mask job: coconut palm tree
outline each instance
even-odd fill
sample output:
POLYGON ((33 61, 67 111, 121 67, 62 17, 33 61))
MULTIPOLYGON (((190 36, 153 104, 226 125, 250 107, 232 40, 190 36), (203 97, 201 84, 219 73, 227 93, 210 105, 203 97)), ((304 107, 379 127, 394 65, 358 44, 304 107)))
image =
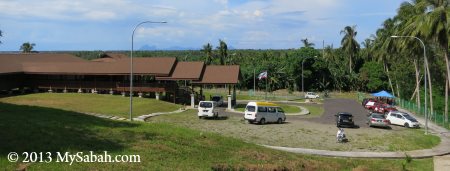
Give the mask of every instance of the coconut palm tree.
POLYGON ((210 43, 206 43, 208 44, 203 45, 203 49, 201 51, 205 53, 206 54, 206 58, 205 61, 206 65, 210 65, 212 62, 212 45, 210 43))
POLYGON ((305 48, 313 48, 314 45, 315 47, 315 44, 311 42, 310 43, 306 37, 305 39, 301 39, 301 41, 303 44, 305 48))
POLYGON ((324 50, 324 56, 323 56, 326 62, 332 62, 330 61, 334 62, 335 60, 335 56, 334 52, 333 45, 327 45, 324 50))
POLYGON ((341 41, 341 44, 343 51, 349 55, 349 72, 352 73, 352 61, 356 53, 359 51, 360 47, 359 43, 355 40, 355 38, 357 34, 356 30, 356 26, 347 26, 340 32, 341 36, 343 34, 344 36, 341 41))
MULTIPOLYGON (((435 40, 443 54, 444 59, 446 64, 446 83, 444 84, 449 84, 450 78, 450 67, 448 51, 449 43, 449 31, 448 20, 450 16, 449 7, 449 0, 425 0, 420 2, 424 4, 422 5, 428 7, 424 14, 425 16, 425 23, 423 23, 419 29, 423 31, 425 36, 426 36, 430 39, 435 40)), ((445 122, 448 122, 448 89, 445 94, 445 122)))
POLYGON ((361 44, 364 46, 364 50, 362 51, 363 55, 363 57, 364 57, 366 61, 371 61, 372 59, 372 49, 374 40, 370 38, 366 38, 361 44))
POLYGON ((219 50, 220 64, 223 65, 225 64, 225 60, 228 56, 227 52, 228 48, 226 42, 220 39, 219 40, 219 46, 216 48, 219 50))
POLYGON ((35 45, 35 43, 31 43, 28 42, 24 43, 23 43, 20 48, 20 49, 22 52, 23 53, 31 53, 35 45))
MULTIPOLYGON (((2 35, 2 31, 0 29, 0 37, 4 36, 2 35)), ((2 43, 0 40, 0 45, 2 43)))
MULTIPOLYGON (((449 66, 448 59, 448 31, 447 23, 448 13, 445 11, 448 10, 448 2, 440 0, 414 0, 410 2, 406 2, 402 3, 399 13, 398 17, 404 20, 400 22, 399 27, 402 31, 403 35, 407 35, 416 37, 420 38, 426 42, 426 44, 430 44, 430 41, 435 41, 442 50, 443 54, 446 64, 446 79, 445 83, 447 84, 449 80, 450 76, 449 66)), ((429 78, 428 82, 429 88, 430 108, 433 114, 433 103, 432 82, 429 78)), ((424 61, 427 69, 423 72, 431 79, 430 71, 429 70, 428 61, 424 61)), ((448 103, 448 93, 445 93, 445 115, 447 115, 448 103)))
MULTIPOLYGON (((424 37, 422 33, 418 28, 416 24, 423 23, 424 19, 423 14, 426 9, 426 6, 423 6, 423 3, 419 3, 424 0, 414 0, 403 2, 400 7, 397 14, 394 18, 396 25, 394 26, 396 31, 395 34, 398 35, 410 36, 419 37, 424 37)), ((406 56, 410 56, 409 60, 410 59, 414 65, 415 72, 416 84, 411 100, 416 96, 416 102, 418 105, 419 112, 421 107, 420 88, 421 77, 420 74, 420 66, 419 62, 422 58, 423 48, 417 41, 412 41, 408 39, 399 39, 397 44, 402 54, 406 54, 406 56)), ((432 96, 430 96, 430 103, 432 107, 432 96)), ((431 88, 431 79, 429 79, 429 85, 431 88)), ((426 71, 423 72, 426 73, 426 71)))

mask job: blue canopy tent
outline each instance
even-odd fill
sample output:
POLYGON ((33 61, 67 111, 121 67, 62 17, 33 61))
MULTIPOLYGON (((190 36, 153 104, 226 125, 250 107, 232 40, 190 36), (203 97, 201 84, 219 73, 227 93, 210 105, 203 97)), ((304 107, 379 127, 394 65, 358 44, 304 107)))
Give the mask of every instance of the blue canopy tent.
POLYGON ((371 94, 373 95, 371 96, 380 97, 395 98, 396 97, 391 94, 383 90, 382 91, 375 93, 371 94))

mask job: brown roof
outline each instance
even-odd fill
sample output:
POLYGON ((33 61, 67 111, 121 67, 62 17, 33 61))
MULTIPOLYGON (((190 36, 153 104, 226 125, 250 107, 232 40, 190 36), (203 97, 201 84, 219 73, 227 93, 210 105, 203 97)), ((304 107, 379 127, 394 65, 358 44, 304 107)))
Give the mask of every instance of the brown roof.
MULTIPOLYGON (((158 76, 169 76, 176 63, 176 58, 170 57, 149 57, 145 58, 133 58, 134 64, 133 68, 133 72, 137 74, 150 74, 158 76)), ((127 58, 123 59, 118 59, 116 63, 118 66, 116 67, 121 67, 127 71, 124 72, 129 73, 130 58, 127 58)))
POLYGON ((60 54, 38 53, 30 53, 28 54, 0 54, 0 73, 22 72, 23 71, 22 64, 26 62, 42 63, 43 62, 82 62, 86 61, 73 55, 67 54, 60 54))
POLYGON ((118 53, 106 53, 104 57, 99 58, 91 60, 91 61, 98 62, 114 62, 118 60, 118 59, 127 58, 129 57, 124 54, 118 53))
POLYGON ((240 69, 238 65, 219 66, 215 65, 210 65, 212 66, 206 66, 202 79, 199 81, 193 81, 194 84, 237 84, 239 80, 240 76, 240 69))
POLYGON ((177 62, 177 63, 174 70, 170 76, 171 77, 158 77, 155 79, 160 80, 193 80, 197 81, 200 80, 202 74, 205 67, 204 62, 177 62))
MULTIPOLYGON (((36 54, 0 54, 0 73, 7 73, 22 72, 32 74, 86 74, 121 75, 130 74, 130 59, 119 55, 115 57, 115 61, 111 62, 94 62, 85 60, 69 54, 52 54, 38 53, 36 54)), ((177 58, 163 57, 153 57, 151 58, 134 58, 134 65, 133 70, 135 74, 141 74, 161 76, 169 76, 173 68, 177 58)))
MULTIPOLYGON (((51 54, 40 53, 36 54, 0 54, 0 74, 16 73, 39 74, 70 75, 126 75, 130 73, 130 58, 126 58, 125 55, 120 56, 110 57, 112 60, 108 62, 97 61, 97 62, 85 60, 69 54, 51 54)), ((192 80, 194 84, 237 84, 240 77, 240 73, 239 66, 235 65, 229 66, 205 66, 203 62, 177 62, 176 58, 170 57, 153 57, 149 58, 133 58, 134 62, 134 74, 139 75, 156 75, 158 80, 192 80)))
MULTIPOLYGON (((39 63, 29 62, 23 63, 23 70, 25 73, 36 74, 70 74, 77 75, 75 74, 92 75, 126 75, 130 73, 130 59, 120 59, 115 62, 53 62, 39 63)), ((162 58, 135 58, 134 61, 133 71, 135 75, 136 74, 164 76, 168 76, 177 58, 162 58)))

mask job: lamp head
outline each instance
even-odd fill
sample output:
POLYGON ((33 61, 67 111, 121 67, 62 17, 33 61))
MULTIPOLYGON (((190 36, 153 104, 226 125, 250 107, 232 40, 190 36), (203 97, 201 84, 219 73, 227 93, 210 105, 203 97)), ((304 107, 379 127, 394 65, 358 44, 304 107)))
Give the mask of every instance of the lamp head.
POLYGON ((400 36, 392 35, 391 38, 398 38, 400 36))

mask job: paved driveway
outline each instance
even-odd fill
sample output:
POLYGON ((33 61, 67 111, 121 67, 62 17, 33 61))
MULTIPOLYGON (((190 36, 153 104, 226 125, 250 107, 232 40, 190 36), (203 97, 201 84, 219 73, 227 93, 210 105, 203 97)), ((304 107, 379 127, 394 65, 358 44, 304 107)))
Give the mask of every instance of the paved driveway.
POLYGON ((335 117, 334 115, 339 112, 348 112, 352 114, 353 114, 354 118, 355 124, 361 127, 368 127, 366 123, 367 119, 367 114, 368 114, 367 110, 362 107, 359 103, 354 100, 350 99, 326 99, 324 102, 324 113, 321 117, 317 118, 304 118, 307 120, 314 122, 325 124, 330 124, 335 125, 335 117))

